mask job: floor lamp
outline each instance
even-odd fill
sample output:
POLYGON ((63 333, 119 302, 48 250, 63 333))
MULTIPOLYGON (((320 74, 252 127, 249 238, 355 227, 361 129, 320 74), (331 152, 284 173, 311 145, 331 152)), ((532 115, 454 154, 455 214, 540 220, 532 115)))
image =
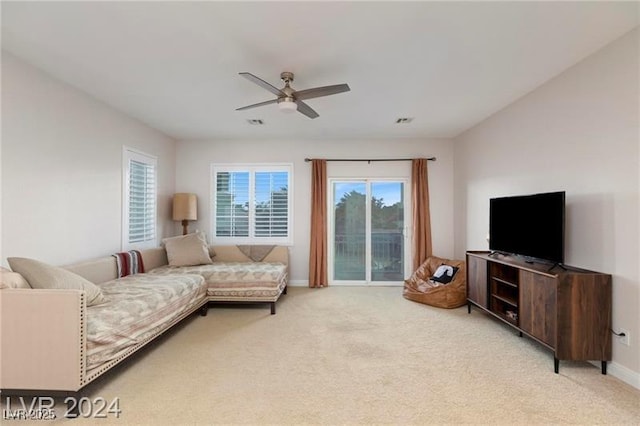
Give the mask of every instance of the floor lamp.
POLYGON ((197 220, 197 198, 196 194, 188 193, 175 193, 173 199, 173 221, 181 221, 183 228, 183 235, 188 234, 188 221, 192 221, 197 220))

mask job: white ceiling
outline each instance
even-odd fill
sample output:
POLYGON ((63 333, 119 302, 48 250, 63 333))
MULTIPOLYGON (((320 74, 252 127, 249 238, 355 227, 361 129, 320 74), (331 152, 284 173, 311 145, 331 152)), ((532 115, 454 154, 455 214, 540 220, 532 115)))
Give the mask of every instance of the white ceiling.
POLYGON ((321 138, 325 139, 454 137, 639 25, 639 2, 627 2, 256 2, 2 2, 2 48, 135 118, 177 139, 321 138), (237 75, 246 70, 281 88, 280 71, 295 72, 294 89, 349 83, 351 92, 306 101, 321 116, 313 121, 300 114, 283 114, 274 105, 238 112, 235 108, 273 98, 269 92, 237 75), (395 125, 397 117, 415 117, 410 125, 395 125), (250 126, 246 119, 263 118, 265 126, 250 126))

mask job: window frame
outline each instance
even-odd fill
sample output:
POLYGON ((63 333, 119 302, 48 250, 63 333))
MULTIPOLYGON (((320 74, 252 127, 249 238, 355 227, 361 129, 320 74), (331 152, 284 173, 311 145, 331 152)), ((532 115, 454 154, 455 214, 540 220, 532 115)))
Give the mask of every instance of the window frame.
POLYGON ((210 210, 210 231, 211 239, 217 244, 224 245, 247 244, 270 244, 285 245, 289 246, 293 245, 293 233, 294 227, 293 222, 293 178, 294 168, 292 163, 212 163, 210 170, 210 193, 211 197, 210 210), (287 201, 287 237, 255 237, 255 172, 287 172, 288 176, 287 201), (217 206, 217 172, 249 172, 249 237, 239 237, 233 236, 229 237, 221 236, 216 236, 217 216, 216 218, 217 206))
POLYGON ((121 247, 123 251, 144 249, 157 247, 158 243, 158 158, 154 156, 136 149, 124 146, 123 148, 122 199, 122 234, 121 247), (143 241, 133 243, 129 242, 130 206, 129 200, 130 196, 130 177, 131 173, 130 166, 131 161, 135 161, 153 166, 154 175, 153 196, 153 213, 153 236, 143 241))

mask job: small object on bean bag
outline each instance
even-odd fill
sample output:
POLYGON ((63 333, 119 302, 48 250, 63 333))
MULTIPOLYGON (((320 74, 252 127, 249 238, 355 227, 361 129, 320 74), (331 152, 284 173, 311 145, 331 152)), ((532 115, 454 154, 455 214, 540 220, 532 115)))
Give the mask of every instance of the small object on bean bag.
POLYGON ((450 265, 442 264, 436 270, 430 280, 444 284, 450 283, 455 275, 459 268, 450 265))

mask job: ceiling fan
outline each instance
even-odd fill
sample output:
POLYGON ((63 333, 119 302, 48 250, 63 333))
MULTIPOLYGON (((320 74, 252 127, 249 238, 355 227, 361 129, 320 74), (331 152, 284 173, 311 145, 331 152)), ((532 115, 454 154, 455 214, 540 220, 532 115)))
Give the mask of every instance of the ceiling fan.
POLYGON ((285 84, 284 88, 279 89, 249 72, 241 72, 240 75, 269 91, 278 97, 278 98, 235 109, 238 111, 271 104, 277 103, 281 111, 288 112, 292 112, 297 111, 312 119, 319 117, 319 114, 303 101, 308 99, 326 96, 340 93, 350 91, 348 84, 342 84, 319 87, 297 91, 291 88, 290 84, 294 79, 294 74, 290 72, 282 72, 280 76, 285 84))

